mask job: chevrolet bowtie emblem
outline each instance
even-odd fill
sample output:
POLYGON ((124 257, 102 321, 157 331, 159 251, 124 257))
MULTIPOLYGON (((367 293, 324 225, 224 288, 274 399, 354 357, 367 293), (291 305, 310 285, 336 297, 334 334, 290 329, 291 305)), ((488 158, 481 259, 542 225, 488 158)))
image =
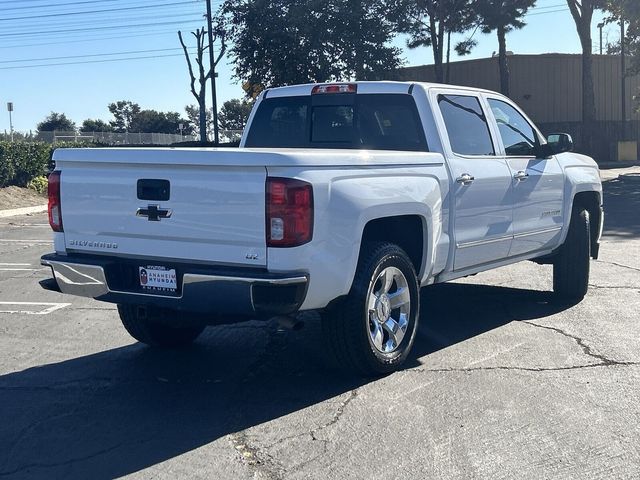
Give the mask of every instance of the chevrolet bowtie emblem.
POLYGON ((170 218, 172 214, 172 210, 168 209, 162 209, 157 205, 148 205, 148 208, 139 208, 136 212, 136 216, 141 217, 147 217, 148 221, 159 221, 163 218, 170 218))

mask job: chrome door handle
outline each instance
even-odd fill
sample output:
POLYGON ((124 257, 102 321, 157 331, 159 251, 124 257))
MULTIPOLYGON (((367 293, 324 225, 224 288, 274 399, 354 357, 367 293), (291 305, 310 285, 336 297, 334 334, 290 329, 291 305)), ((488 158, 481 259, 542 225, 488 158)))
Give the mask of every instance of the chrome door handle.
POLYGON ((526 181, 529 176, 529 174, 524 171, 519 171, 514 175, 514 179, 518 181, 526 181))
POLYGON ((472 183, 475 179, 475 177, 467 173, 463 173, 463 174, 459 176, 456 180, 456 182, 461 184, 464 185, 468 185, 472 183))

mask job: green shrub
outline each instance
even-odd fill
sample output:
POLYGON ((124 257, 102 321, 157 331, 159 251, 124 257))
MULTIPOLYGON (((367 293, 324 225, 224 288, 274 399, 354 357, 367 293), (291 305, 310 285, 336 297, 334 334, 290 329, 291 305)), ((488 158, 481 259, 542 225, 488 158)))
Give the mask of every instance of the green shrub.
POLYGON ((26 187, 30 180, 38 176, 44 175, 47 171, 47 167, 50 155, 51 146, 43 143, 14 143, 14 154, 13 158, 14 162, 15 174, 13 184, 22 187, 26 187))
POLYGON ((14 142, 0 141, 0 187, 4 187, 12 185, 23 187, 27 186, 32 179, 45 175, 49 169, 53 152, 57 148, 69 148, 94 147, 99 145, 92 144, 67 142, 63 143, 58 143, 54 145, 42 142, 26 142, 20 141, 14 142))
POLYGON ((46 194, 48 186, 48 180, 46 176, 42 175, 43 176, 38 176, 34 178, 27 183, 27 188, 35 191, 40 194, 46 194))
POLYGON ((4 142, 0 142, 0 187, 9 186, 13 180, 15 176, 15 170, 14 165, 12 161, 9 156, 5 153, 8 143, 4 142))
POLYGON ((13 185, 25 187, 32 178, 45 174, 49 156, 50 146, 44 143, 16 142, 0 142, 0 187, 13 185))

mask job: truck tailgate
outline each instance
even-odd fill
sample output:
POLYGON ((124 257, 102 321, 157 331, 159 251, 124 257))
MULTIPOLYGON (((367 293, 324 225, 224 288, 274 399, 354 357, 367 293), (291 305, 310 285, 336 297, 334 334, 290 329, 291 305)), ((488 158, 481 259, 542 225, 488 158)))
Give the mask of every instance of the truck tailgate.
POLYGON ((61 170, 61 199, 66 250, 85 253, 108 253, 114 255, 240 265, 266 266, 265 215, 265 190, 266 170, 264 166, 239 166, 191 163, 187 160, 171 163, 153 164, 147 160, 152 153, 148 151, 144 162, 136 162, 137 155, 131 155, 129 162, 109 162, 107 154, 103 161, 65 161, 62 154, 56 161, 61 170), (169 187, 168 200, 161 190, 168 181, 169 187), (144 194, 139 192, 139 180, 146 189, 144 194), (153 180, 165 180, 161 184, 153 180))

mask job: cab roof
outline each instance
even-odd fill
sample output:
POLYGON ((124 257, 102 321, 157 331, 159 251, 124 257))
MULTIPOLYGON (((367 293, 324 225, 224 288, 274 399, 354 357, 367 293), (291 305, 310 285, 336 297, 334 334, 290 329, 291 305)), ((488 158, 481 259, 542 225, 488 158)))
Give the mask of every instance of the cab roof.
POLYGON ((272 97, 299 96, 311 95, 312 89, 316 86, 320 85, 343 84, 353 84, 357 85, 357 93, 362 94, 397 94, 408 93, 412 87, 418 86, 424 89, 425 91, 433 88, 452 88, 480 93, 498 93, 479 88, 463 86, 445 84, 422 82, 375 81, 358 81, 356 82, 341 82, 313 83, 272 88, 268 89, 261 93, 260 100, 272 97))

